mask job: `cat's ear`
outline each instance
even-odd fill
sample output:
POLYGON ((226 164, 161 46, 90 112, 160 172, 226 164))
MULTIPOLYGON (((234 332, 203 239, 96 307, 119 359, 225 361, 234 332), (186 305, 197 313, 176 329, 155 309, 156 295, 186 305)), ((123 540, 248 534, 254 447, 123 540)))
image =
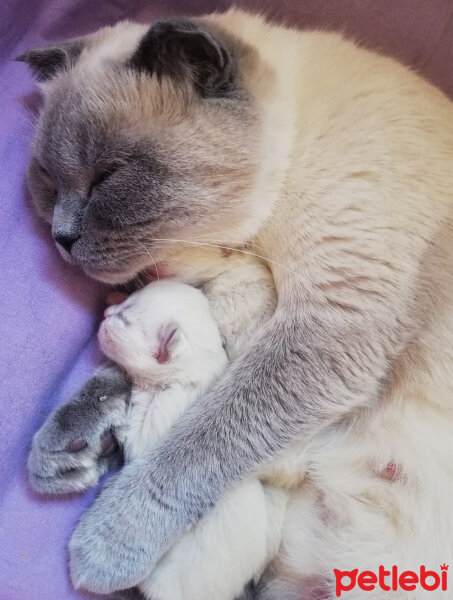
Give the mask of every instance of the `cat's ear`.
POLYGON ((157 335, 157 348, 155 354, 156 361, 161 364, 171 361, 182 347, 185 342, 185 337, 179 326, 176 322, 169 322, 160 326, 157 335))
POLYGON ((82 39, 76 39, 50 46, 34 48, 26 52, 22 55, 16 58, 16 61, 24 62, 28 64, 37 80, 41 82, 50 80, 61 71, 70 69, 77 61, 84 47, 85 43, 82 39))
POLYGON ((188 19, 177 19, 165 21, 158 21, 150 28, 140 42, 130 62, 132 67, 161 77, 167 75, 179 78, 184 77, 192 80, 201 95, 207 97, 228 95, 234 87, 234 62, 230 53, 223 42, 202 26, 188 19))

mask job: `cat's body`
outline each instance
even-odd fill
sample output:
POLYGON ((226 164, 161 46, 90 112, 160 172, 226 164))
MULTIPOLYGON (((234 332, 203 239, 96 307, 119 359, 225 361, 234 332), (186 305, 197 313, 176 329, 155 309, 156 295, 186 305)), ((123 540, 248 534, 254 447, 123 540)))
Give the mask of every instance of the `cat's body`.
MULTIPOLYGON (((453 496, 453 336, 453 165, 452 103, 435 88, 396 62, 362 49, 334 34, 299 32, 267 24, 260 18, 232 11, 198 20, 158 24, 144 36, 144 28, 125 24, 101 34, 52 69, 68 69, 68 74, 51 73, 30 173, 32 189, 41 213, 51 221, 54 201, 48 186, 59 189, 53 224, 55 237, 88 273, 108 281, 122 281, 153 265, 142 244, 159 266, 165 264, 172 237, 190 244, 200 241, 236 247, 246 245, 269 260, 278 296, 278 308, 218 384, 192 409, 140 469, 126 468, 83 518, 70 544, 74 584, 101 592, 132 585, 185 526, 198 520, 229 486, 296 441, 301 448, 286 476, 308 474, 291 507, 285 546, 277 570, 284 583, 273 583, 264 593, 277 600, 307 595, 319 581, 333 598, 333 569, 401 565, 414 571, 422 564, 435 568, 453 554, 453 522, 448 500, 453 496), (86 190, 93 177, 74 158, 79 141, 71 137, 72 182, 64 178, 64 150, 69 142, 59 134, 55 115, 63 113, 70 133, 93 114, 107 121, 119 147, 129 148, 132 139, 142 152, 80 204, 66 189, 86 190), (64 112, 66 99, 80 107, 76 114, 64 112), (52 175, 39 175, 38 159, 52 175), (200 424, 195 433, 189 429, 194 418, 200 424), (142 159, 153 154, 153 169, 142 159), (183 445, 184 459, 174 462, 183 445), (161 83, 149 73, 164 74, 161 83), (111 68, 127 62, 131 69, 111 68), (168 506, 177 506, 177 520, 168 506)), ((47 65, 40 52, 31 59, 38 71, 47 65)), ((102 137, 92 129, 87 135, 93 144, 102 137)), ((362 598, 357 587, 348 597, 362 598)), ((424 597, 419 587, 411 597, 424 597)))

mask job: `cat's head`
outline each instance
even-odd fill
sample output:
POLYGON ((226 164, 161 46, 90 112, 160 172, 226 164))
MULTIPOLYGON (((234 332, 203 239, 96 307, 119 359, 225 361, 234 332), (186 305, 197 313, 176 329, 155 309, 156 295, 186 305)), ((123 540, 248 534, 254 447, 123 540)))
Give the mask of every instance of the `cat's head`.
POLYGON ((111 306, 106 309, 98 336, 101 349, 106 355, 124 368, 133 379, 146 380, 151 383, 168 384, 180 381, 186 384, 192 382, 199 384, 207 378, 223 372, 227 360, 218 328, 211 314, 207 299, 198 289, 173 280, 152 283, 131 295, 120 304, 111 306))
POLYGON ((79 265, 88 275, 112 283, 125 282, 163 256, 170 239, 205 240, 239 244, 254 234, 256 208, 250 200, 250 191, 256 178, 258 122, 253 104, 243 88, 239 64, 249 50, 221 30, 204 22, 182 19, 158 22, 151 27, 125 22, 88 36, 50 47, 31 50, 19 59, 29 63, 40 83, 45 102, 36 128, 28 174, 28 182, 36 210, 52 227, 52 233, 64 258, 79 265))

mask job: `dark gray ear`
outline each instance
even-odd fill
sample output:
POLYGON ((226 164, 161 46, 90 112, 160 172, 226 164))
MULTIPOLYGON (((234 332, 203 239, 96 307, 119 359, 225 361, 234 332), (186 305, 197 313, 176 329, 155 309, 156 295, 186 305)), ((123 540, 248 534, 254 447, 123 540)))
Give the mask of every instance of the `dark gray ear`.
POLYGON ((84 47, 84 41, 81 39, 76 39, 53 46, 33 48, 15 59, 18 61, 25 62, 29 65, 38 81, 43 81, 51 79, 60 71, 69 69, 76 63, 84 47))
POLYGON ((230 53, 223 42, 212 33, 197 23, 187 19, 175 19, 156 22, 142 39, 130 62, 131 67, 159 76, 166 75, 178 78, 189 77, 195 84, 199 92, 205 97, 228 95, 234 87, 234 64, 230 53))

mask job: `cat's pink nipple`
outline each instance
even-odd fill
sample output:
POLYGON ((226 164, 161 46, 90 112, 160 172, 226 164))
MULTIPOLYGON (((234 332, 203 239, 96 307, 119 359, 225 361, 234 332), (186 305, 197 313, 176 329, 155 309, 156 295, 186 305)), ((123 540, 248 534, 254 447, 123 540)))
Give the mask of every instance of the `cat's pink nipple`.
POLYGON ((392 460, 382 467, 377 469, 377 475, 382 479, 389 481, 396 481, 401 478, 403 474, 401 465, 392 460))

